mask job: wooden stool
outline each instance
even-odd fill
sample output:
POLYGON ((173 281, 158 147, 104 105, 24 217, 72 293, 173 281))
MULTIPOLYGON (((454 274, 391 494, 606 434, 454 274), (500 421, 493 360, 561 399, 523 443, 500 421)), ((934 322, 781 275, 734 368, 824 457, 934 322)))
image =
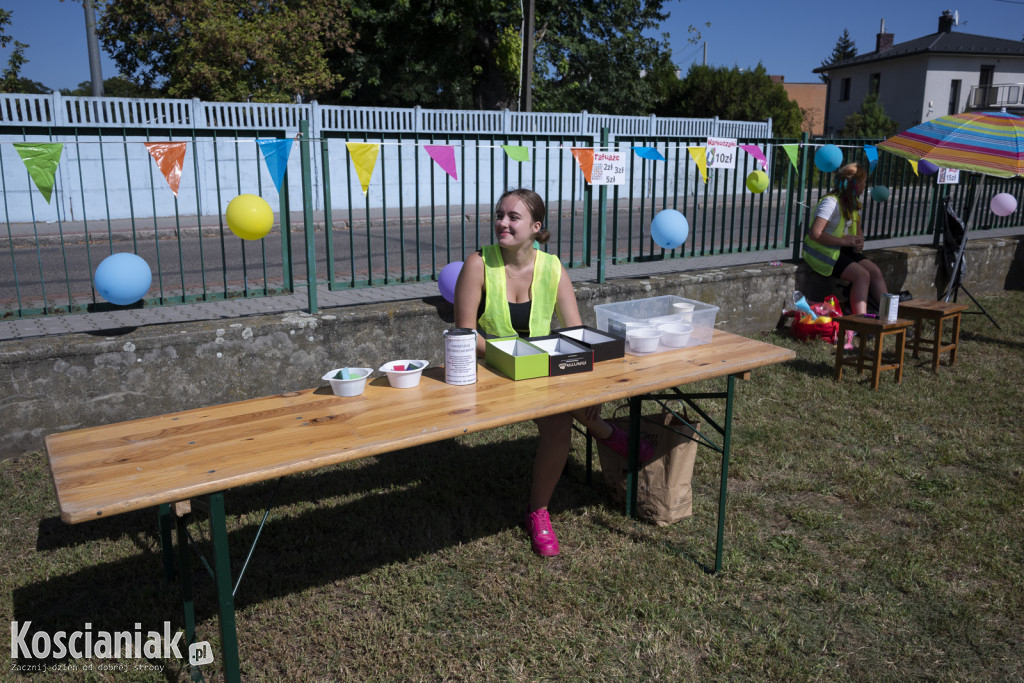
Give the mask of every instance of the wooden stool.
POLYGON ((839 323, 834 378, 837 382, 841 380, 844 366, 856 366, 859 374, 865 369, 870 369, 872 373, 872 389, 878 389, 881 371, 895 370, 896 383, 902 383, 902 369, 906 338, 906 329, 914 323, 910 320, 900 319, 890 322, 874 317, 853 315, 837 318, 839 323), (882 365, 882 353, 884 338, 894 334, 896 345, 895 362, 882 365), (845 332, 852 329, 858 336, 857 354, 846 357, 844 353, 845 332), (870 334, 875 336, 875 346, 870 356, 867 352, 867 339, 870 334))
POLYGON ((954 302, 931 301, 914 299, 899 303, 898 314, 914 321, 914 336, 910 343, 913 358, 917 358, 919 350, 932 353, 932 369, 936 372, 939 366, 941 353, 950 351, 949 366, 954 365, 956 361, 962 312, 968 309, 967 305, 954 302), (948 320, 952 320, 951 341, 947 345, 942 342, 944 322, 948 320), (932 336, 926 337, 924 333, 924 323, 927 319, 933 322, 932 336))

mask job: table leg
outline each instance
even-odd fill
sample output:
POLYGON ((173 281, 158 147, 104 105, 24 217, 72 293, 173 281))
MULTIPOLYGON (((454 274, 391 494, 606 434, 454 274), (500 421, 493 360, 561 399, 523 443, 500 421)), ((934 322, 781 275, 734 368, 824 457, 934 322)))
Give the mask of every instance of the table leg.
POLYGON ((168 581, 173 580, 175 574, 175 570, 171 529, 172 529, 171 508, 170 504, 166 503, 158 505, 158 526, 160 538, 162 555, 165 573, 165 577, 168 581))
POLYGON ((841 381, 843 372, 844 358, 845 331, 841 324, 840 326, 836 343, 836 356, 834 372, 834 381, 841 381))
POLYGON ((209 494, 210 522, 214 556, 214 569, 222 645, 222 652, 225 680, 231 683, 240 683, 240 671, 231 573, 223 493, 209 494))
POLYGON ((626 485, 626 513, 627 517, 635 519, 637 515, 637 506, 640 439, 642 410, 642 399, 638 397, 629 397, 629 404, 628 463, 626 485))
POLYGON ((736 379, 734 375, 729 375, 727 379, 727 387, 726 408, 723 435, 721 475, 718 512, 716 549, 714 573, 718 573, 722 567, 722 558, 724 546, 724 536, 730 451, 732 413, 736 379))
MULTIPOLYGON (((186 648, 196 642, 195 617, 192 582, 191 561, 191 554, 186 519, 176 516, 175 521, 179 568, 178 572, 180 591, 183 606, 185 621, 185 638, 186 648)), ((190 679, 197 682, 204 680, 199 668, 190 665, 190 679)))
POLYGON ((955 365, 958 350, 960 329, 961 315, 958 311, 952 318, 952 328, 951 332, 952 338, 952 347, 950 359, 950 366, 955 365))
POLYGON ((881 365, 882 352, 885 333, 879 332, 876 336, 874 354, 874 366, 872 369, 872 388, 877 389, 880 381, 881 365))

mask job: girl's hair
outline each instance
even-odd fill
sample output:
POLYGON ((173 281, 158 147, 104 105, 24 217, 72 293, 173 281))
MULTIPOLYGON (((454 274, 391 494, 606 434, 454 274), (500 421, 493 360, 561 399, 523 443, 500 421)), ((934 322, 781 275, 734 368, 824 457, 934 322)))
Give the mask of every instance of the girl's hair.
POLYGON ((844 165, 836 171, 836 186, 831 193, 836 196, 844 219, 849 219, 853 211, 861 209, 861 202, 856 190, 856 181, 866 181, 868 174, 868 167, 858 161, 844 165))
POLYGON ((535 240, 541 244, 545 244, 549 241, 551 236, 549 231, 544 226, 544 222, 546 218, 546 208, 543 200, 540 195, 530 189, 522 188, 508 190, 499 198, 495 206, 495 211, 507 197, 513 197, 517 198, 523 202, 530 213, 531 222, 541 222, 542 226, 540 231, 535 236, 535 240))

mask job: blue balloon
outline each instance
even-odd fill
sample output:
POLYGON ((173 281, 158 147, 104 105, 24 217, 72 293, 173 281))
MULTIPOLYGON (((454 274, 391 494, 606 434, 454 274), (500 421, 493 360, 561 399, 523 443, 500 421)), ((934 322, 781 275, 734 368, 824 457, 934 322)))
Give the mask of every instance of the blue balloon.
POLYGON ((109 302, 118 305, 126 305, 134 303, 143 298, 151 286, 152 278, 151 269, 144 259, 132 253, 123 252, 113 254, 102 261, 96 269, 94 280, 95 287, 100 296, 109 302))
POLYGON ((871 188, 870 195, 873 200, 879 202, 883 202, 888 200, 890 196, 890 191, 886 186, 876 185, 871 188))
POLYGON ((438 276, 438 284, 439 290, 444 299, 450 303, 454 303, 454 298, 455 286, 463 265, 463 261, 459 261, 450 263, 443 267, 438 276))
POLYGON ((684 215, 675 209, 666 209, 653 216, 650 229, 652 238, 657 245, 666 250, 678 248, 687 240, 689 228, 688 222, 684 215))
POLYGON ((835 145, 829 144, 818 148, 815 153, 814 163, 819 170, 826 173, 831 173, 838 169, 842 163, 842 151, 835 145))

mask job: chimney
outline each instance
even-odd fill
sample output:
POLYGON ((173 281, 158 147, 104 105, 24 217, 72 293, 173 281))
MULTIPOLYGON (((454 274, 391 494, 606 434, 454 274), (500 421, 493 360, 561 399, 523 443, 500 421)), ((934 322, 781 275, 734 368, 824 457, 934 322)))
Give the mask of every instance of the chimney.
POLYGON ((880 31, 876 36, 876 52, 881 52, 887 50, 893 46, 894 40, 894 34, 885 32, 885 19, 881 19, 880 31))
POLYGON ((954 14, 949 10, 944 10, 939 18, 938 29, 938 33, 948 33, 952 32, 952 29, 955 24, 954 14))

